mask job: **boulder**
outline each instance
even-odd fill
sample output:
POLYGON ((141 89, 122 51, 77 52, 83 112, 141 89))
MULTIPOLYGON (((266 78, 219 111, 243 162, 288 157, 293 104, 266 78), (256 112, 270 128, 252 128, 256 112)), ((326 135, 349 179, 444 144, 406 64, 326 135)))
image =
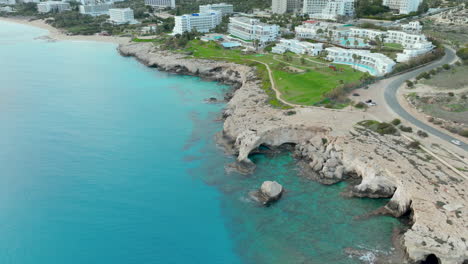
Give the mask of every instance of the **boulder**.
POLYGON ((278 200, 281 196, 283 191, 283 187, 278 182, 274 181, 266 181, 264 182, 263 182, 259 190, 255 191, 252 193, 252 197, 259 202, 267 206, 273 202, 278 200))

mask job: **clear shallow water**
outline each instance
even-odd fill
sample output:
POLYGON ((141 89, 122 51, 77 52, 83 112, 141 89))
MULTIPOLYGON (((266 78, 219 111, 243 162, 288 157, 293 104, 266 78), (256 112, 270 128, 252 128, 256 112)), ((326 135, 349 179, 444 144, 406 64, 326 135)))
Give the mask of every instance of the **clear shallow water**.
POLYGON ((0 263, 28 264, 83 263, 318 263, 360 263, 357 259, 349 258, 343 251, 347 246, 389 252, 391 230, 399 223, 394 219, 385 216, 362 221, 353 218, 384 205, 384 201, 365 199, 344 199, 338 195, 344 184, 326 187, 298 176, 293 160, 287 153, 270 157, 259 155, 252 158, 259 165, 254 175, 246 176, 224 173, 224 165, 233 161, 214 145, 213 136, 223 125, 215 121, 224 105, 202 103, 205 98, 222 96, 227 87, 193 78, 170 75, 147 68, 130 58, 119 57, 112 44, 84 42, 59 42, 51 43, 32 39, 46 32, 34 28, 0 22, 0 229, 0 263), (269 208, 258 207, 248 199, 248 192, 265 180, 278 180, 287 190, 282 200, 269 208))

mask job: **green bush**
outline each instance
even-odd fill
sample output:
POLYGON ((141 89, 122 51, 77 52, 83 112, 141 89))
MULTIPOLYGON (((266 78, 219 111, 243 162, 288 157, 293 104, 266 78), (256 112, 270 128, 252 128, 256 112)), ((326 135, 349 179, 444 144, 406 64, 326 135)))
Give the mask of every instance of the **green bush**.
POLYGON ((417 149, 421 148, 420 147, 420 142, 418 141, 413 141, 407 145, 408 148, 417 149))
POLYGON ((452 67, 448 64, 444 64, 442 67, 444 68, 442 69, 448 70, 452 67))
POLYGON ((353 106, 357 107, 356 108, 360 109, 364 109, 368 107, 365 103, 361 102, 359 102, 353 106))
POLYGON ((397 125, 401 124, 401 120, 399 119, 394 119, 391 121, 391 124, 394 124, 392 125, 399 126, 397 125))
POLYGON ((401 131, 411 133, 412 132, 412 128, 408 126, 408 127, 402 125, 402 126, 399 127, 401 131))
POLYGON ((428 135, 426 132, 419 130, 418 129, 417 134, 419 136, 424 138, 429 136, 428 135))
POLYGON ((463 136, 464 137, 468 137, 468 129, 463 129, 459 131, 459 135, 463 136))

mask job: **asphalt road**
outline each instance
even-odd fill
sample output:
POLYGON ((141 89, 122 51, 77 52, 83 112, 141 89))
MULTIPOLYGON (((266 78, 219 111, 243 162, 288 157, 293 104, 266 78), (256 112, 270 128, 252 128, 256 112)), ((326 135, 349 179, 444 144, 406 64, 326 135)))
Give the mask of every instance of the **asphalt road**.
MULTIPOLYGON (((399 103, 397 99, 397 90, 406 80, 414 78, 421 73, 438 67, 444 64, 449 64, 454 60, 456 56, 454 51, 450 49, 446 48, 444 57, 440 60, 415 70, 398 76, 393 80, 385 87, 384 94, 385 100, 389 107, 397 114, 401 117, 409 122, 414 126, 419 128, 421 130, 431 134, 440 138, 452 144, 454 144, 449 141, 457 139, 453 137, 420 121, 405 110, 399 103)), ((457 146, 468 152, 468 145, 462 142, 461 141, 461 146, 457 146)))

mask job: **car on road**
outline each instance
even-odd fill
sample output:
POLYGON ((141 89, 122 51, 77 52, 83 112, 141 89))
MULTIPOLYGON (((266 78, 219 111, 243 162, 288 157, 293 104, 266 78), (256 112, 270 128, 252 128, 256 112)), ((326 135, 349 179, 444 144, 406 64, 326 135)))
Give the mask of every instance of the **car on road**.
POLYGON ((451 143, 455 144, 453 145, 461 146, 461 142, 458 140, 451 140, 451 143))

